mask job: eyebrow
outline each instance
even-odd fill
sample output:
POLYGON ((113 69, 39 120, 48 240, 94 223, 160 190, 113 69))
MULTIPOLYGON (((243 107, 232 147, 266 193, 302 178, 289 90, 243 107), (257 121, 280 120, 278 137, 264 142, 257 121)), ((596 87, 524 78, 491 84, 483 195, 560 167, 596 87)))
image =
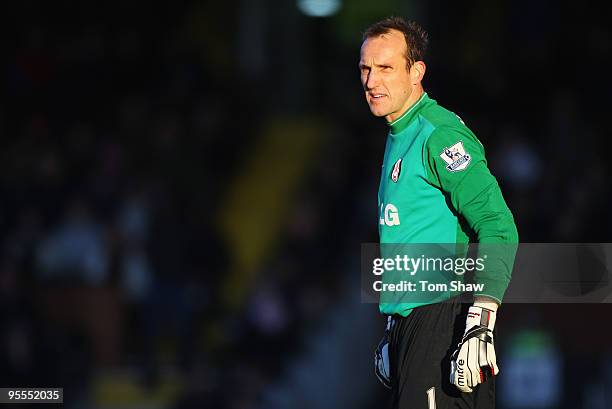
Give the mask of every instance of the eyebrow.
MULTIPOLYGON (((389 64, 374 64, 375 67, 382 68, 390 68, 393 67, 389 64)), ((359 68, 371 68, 371 66, 365 63, 359 62, 359 68)))

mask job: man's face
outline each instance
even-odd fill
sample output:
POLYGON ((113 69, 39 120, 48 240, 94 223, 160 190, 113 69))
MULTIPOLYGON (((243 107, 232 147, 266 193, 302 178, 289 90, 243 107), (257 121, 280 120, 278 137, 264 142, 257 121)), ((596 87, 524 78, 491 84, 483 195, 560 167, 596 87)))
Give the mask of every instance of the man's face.
POLYGON ((362 45, 359 66, 361 74, 361 81, 364 89, 367 102, 373 114, 378 117, 385 117, 389 122, 397 119, 411 105, 410 96, 413 90, 410 72, 407 66, 406 56, 407 46, 403 34, 396 30, 392 30, 388 33, 377 37, 367 38, 362 45))

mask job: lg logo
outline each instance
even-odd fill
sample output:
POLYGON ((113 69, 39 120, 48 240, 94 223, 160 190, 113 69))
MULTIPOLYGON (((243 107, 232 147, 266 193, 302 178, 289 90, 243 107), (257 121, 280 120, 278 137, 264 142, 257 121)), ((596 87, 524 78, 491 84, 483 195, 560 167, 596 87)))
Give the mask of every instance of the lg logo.
POLYGON ((381 202, 380 209, 380 225, 393 226, 400 225, 400 220, 398 210, 393 204, 388 204, 385 206, 381 202))

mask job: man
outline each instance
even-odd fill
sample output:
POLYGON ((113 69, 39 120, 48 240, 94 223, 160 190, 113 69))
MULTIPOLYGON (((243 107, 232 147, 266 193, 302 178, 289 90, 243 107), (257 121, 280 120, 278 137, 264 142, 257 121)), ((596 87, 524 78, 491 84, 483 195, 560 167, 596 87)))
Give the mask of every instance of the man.
POLYGON ((400 409, 427 408, 493 408, 495 404, 494 376, 499 372, 496 362, 493 339, 497 311, 510 278, 518 236, 512 215, 503 198, 499 186, 487 167, 483 146, 457 115, 441 107, 425 93, 422 83, 426 70, 424 55, 428 44, 427 33, 417 24, 394 16, 373 24, 364 33, 359 65, 365 97, 372 113, 378 117, 384 117, 390 128, 387 140, 378 198, 381 251, 384 244, 449 243, 458 248, 471 242, 493 246, 484 269, 474 269, 472 280, 481 287, 471 293, 458 295, 444 292, 436 298, 415 300, 406 292, 385 297, 381 294, 380 311, 389 317, 387 329, 376 353, 376 371, 382 382, 391 389, 391 407, 400 409))

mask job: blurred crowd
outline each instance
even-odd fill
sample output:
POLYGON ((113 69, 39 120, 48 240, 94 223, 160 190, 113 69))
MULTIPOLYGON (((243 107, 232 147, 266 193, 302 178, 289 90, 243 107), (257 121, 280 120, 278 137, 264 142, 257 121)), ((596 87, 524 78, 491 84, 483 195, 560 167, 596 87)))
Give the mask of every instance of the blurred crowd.
MULTIPOLYGON (((300 15, 291 2, 268 11, 264 0, 255 3, 156 5, 140 2, 118 5, 21 2, 12 6, 12 41, 5 51, 0 110, 0 232, 0 385, 5 386, 62 386, 71 407, 113 407, 112 377, 133 382, 144 395, 155 396, 171 377, 180 386, 162 402, 169 407, 259 408, 263 392, 284 378, 329 313, 340 308, 348 280, 358 280, 359 243, 377 241, 376 194, 386 126, 370 116, 360 92, 356 64, 362 27, 355 24, 354 39, 348 42, 339 30, 350 26, 346 15, 316 22, 300 15), (224 289, 233 273, 236 250, 221 221, 231 188, 255 153, 269 123, 289 116, 317 117, 316 131, 324 137, 295 192, 284 197, 288 210, 276 242, 258 265, 244 294, 232 298, 224 289)), ((550 10, 545 2, 522 15, 519 3, 457 10, 470 24, 463 28, 446 20, 460 6, 438 0, 418 13, 431 34, 432 57, 424 87, 440 104, 457 112, 483 141, 491 167, 514 214, 522 242, 608 242, 612 226, 604 123, 605 103, 598 87, 607 71, 597 64, 589 67, 589 89, 583 88, 584 74, 573 73, 571 50, 578 50, 584 60, 606 63, 610 54, 610 33, 604 22, 578 14, 571 31, 564 26, 572 11, 559 8, 545 21, 537 17, 550 10), (449 8, 448 17, 434 17, 435 4, 449 8)), ((543 377, 556 368, 562 346, 532 332, 520 340, 550 352, 552 359, 542 364, 543 377)), ((371 20, 395 7, 409 13, 398 1, 374 13, 371 20)), ((543 398, 541 408, 561 407, 559 401, 543 398)), ((262 199, 255 193, 240 199, 248 204, 262 199)), ((589 358, 593 360, 610 352, 603 346, 589 358)), ((508 408, 528 407, 512 400, 513 394, 508 408)), ((562 393, 552 385, 547 391, 557 397, 562 393)), ((373 402, 382 393, 373 385, 373 402)), ((593 364, 596 371, 611 371, 593 364)))

